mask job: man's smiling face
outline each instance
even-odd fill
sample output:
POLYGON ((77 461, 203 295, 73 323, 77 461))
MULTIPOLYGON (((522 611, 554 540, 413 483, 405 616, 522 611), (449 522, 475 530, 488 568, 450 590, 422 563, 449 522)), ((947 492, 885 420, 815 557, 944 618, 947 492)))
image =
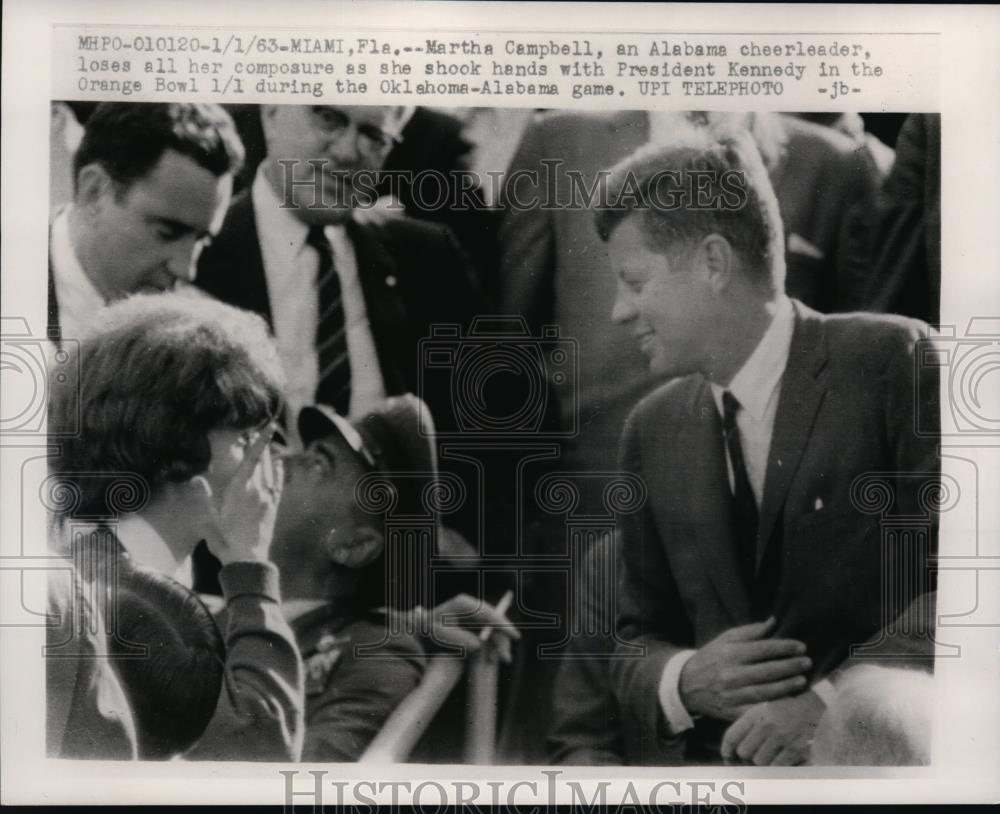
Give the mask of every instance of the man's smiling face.
POLYGON ((676 377, 703 370, 705 366, 706 337, 720 326, 713 325, 712 293, 705 268, 698 261, 699 248, 695 246, 673 253, 676 266, 672 266, 666 255, 650 250, 639 227, 637 215, 632 215, 616 227, 608 242, 613 269, 618 278, 618 290, 612 313, 613 321, 629 328, 649 362, 651 373, 666 377, 676 377))

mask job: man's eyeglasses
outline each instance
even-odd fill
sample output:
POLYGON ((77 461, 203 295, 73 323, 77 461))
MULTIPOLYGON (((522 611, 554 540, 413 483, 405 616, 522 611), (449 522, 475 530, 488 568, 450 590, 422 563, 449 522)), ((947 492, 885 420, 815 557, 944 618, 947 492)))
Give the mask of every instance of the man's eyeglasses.
MULTIPOLYGON (((403 140, 399 137, 371 124, 364 123, 355 126, 358 151, 368 155, 378 155, 387 151, 393 146, 403 140)), ((310 111, 316 127, 326 136, 332 139, 339 139, 351 127, 352 122, 349 116, 337 108, 325 106, 313 106, 310 111)))

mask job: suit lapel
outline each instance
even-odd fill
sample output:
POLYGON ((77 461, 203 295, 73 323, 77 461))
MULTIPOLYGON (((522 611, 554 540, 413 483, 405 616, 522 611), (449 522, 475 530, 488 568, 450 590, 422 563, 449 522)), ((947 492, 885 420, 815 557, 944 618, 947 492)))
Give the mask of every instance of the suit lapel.
POLYGON ((698 550, 719 596, 736 625, 750 620, 750 597, 739 562, 732 520, 732 500, 726 468, 721 420, 707 381, 702 380, 690 404, 691 434, 685 433, 680 440, 686 448, 683 457, 690 460, 690 477, 681 480, 687 484, 687 501, 689 516, 694 519, 698 550))
POLYGON ((367 315, 376 348, 387 395, 397 395, 415 388, 417 383, 409 381, 401 361, 411 356, 416 359, 417 347, 406 348, 410 333, 407 312, 399 291, 401 283, 396 260, 385 247, 380 235, 381 227, 371 224, 361 224, 351 220, 346 227, 355 251, 358 272, 364 296, 367 315))
POLYGON ((820 375, 827 358, 825 330, 822 321, 796 301, 796 318, 788 362, 783 376, 770 449, 763 498, 759 517, 756 565, 759 569, 771 540, 794 475, 807 445, 815 418, 826 391, 826 381, 820 375))
POLYGON ((230 304, 260 314, 273 329, 272 315, 256 222, 250 191, 246 189, 231 205, 219 236, 202 255, 199 265, 199 273, 196 283, 214 296, 230 304))

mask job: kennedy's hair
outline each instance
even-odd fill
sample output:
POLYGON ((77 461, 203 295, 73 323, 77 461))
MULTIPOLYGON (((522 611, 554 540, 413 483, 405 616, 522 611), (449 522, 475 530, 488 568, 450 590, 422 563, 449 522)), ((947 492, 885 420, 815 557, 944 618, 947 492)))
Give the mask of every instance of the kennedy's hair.
POLYGON ((261 425, 280 414, 284 383, 277 352, 261 317, 212 300, 179 293, 134 296, 103 309, 94 319, 94 328, 79 341, 64 348, 71 358, 58 374, 50 377, 49 432, 63 437, 53 463, 56 476, 78 494, 78 499, 67 505, 64 513, 81 516, 107 516, 116 514, 112 492, 121 483, 94 475, 120 473, 134 480, 137 475, 152 492, 167 481, 183 481, 207 470, 212 455, 207 433, 220 429, 245 429, 261 425))
POLYGON ((785 270, 783 228, 775 194, 759 152, 750 134, 744 129, 719 130, 691 125, 678 126, 667 144, 647 144, 610 170, 607 198, 595 214, 596 229, 605 241, 626 218, 635 217, 649 249, 672 258, 682 257, 702 239, 713 232, 725 238, 740 257, 747 276, 772 291, 783 291, 785 270))
POLYGON ((82 140, 74 157, 74 179, 78 179, 81 168, 93 163, 100 164, 122 192, 127 190, 134 182, 148 174, 160 160, 165 151, 172 150, 191 159, 217 177, 238 172, 244 159, 244 148, 230 115, 219 105, 187 103, 136 103, 110 102, 100 104, 87 120, 82 140))

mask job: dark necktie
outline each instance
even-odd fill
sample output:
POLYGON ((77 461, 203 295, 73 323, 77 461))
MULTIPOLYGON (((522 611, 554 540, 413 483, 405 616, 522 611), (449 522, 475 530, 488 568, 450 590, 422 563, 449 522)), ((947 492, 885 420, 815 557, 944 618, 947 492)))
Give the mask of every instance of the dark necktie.
POLYGON ((737 399, 728 391, 724 391, 722 399, 723 403, 723 427, 725 440, 733 473, 733 516, 736 540, 738 544, 740 561, 750 585, 755 581, 758 514, 756 501, 748 476, 736 416, 741 407, 737 399))
POLYGON ((342 415, 347 415, 351 397, 351 370, 347 343, 346 328, 340 279, 333 262, 332 249, 322 226, 313 226, 309 231, 306 243, 316 249, 319 259, 317 282, 318 286, 319 316, 316 335, 319 375, 315 401, 329 405, 342 415))

